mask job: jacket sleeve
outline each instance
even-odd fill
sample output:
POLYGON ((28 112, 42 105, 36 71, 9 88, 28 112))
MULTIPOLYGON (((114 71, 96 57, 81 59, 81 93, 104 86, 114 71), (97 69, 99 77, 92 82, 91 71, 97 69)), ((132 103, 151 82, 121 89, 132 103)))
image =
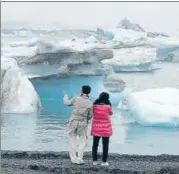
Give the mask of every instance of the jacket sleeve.
POLYGON ((89 108, 88 119, 89 120, 91 120, 93 116, 93 105, 89 108))
POLYGON ((111 105, 109 108, 109 115, 113 115, 113 111, 111 105))
POLYGON ((63 98, 63 101, 65 105, 72 106, 74 103, 76 98, 75 97, 71 99, 70 100, 67 94, 65 94, 63 98))

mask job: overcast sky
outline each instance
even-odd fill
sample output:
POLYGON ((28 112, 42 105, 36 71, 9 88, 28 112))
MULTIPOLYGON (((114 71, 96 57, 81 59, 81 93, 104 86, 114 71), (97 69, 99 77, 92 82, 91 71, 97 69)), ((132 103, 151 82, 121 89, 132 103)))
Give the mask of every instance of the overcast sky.
POLYGON ((1 2, 1 18, 2 22, 13 21, 23 21, 31 23, 42 24, 58 23, 61 27, 66 28, 76 28, 107 27, 114 28, 118 22, 125 17, 126 17, 130 20, 139 24, 145 28, 160 31, 173 32, 179 29, 179 2, 1 2))

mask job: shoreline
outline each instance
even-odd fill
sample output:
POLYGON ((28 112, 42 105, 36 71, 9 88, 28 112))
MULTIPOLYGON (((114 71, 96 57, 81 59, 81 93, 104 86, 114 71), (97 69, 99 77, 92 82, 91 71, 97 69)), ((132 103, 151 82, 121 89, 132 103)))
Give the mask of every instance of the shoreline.
MULTIPOLYGON (((53 174, 57 173, 64 174, 87 174, 87 173, 91 174, 95 173, 96 174, 108 174, 106 173, 115 174, 119 173, 124 174, 139 174, 137 173, 144 174, 160 174, 165 173, 170 174, 179 174, 179 155, 167 155, 167 154, 155 156, 151 155, 133 155, 110 153, 108 160, 110 165, 107 167, 103 167, 99 165, 93 167, 92 163, 91 152, 85 152, 84 157, 85 165, 75 165, 70 162, 68 152, 55 152, 33 151, 29 152, 21 151, 2 151, 1 154, 2 159, 1 160, 2 169, 1 173, 4 174, 47 174, 53 174)), ((101 153, 99 153, 99 161, 101 158, 101 153)))

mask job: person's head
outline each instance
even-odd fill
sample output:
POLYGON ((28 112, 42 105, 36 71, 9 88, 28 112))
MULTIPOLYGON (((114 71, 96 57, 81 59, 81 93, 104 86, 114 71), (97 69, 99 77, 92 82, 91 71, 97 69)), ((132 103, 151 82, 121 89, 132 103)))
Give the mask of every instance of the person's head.
POLYGON ((109 101, 110 96, 107 92, 103 92, 101 93, 100 93, 99 97, 95 102, 94 104, 104 104, 111 105, 110 99, 109 101))
POLYGON ((81 94, 84 94, 89 95, 91 91, 91 87, 87 85, 85 85, 81 87, 81 94))
POLYGON ((105 101, 109 100, 109 94, 106 92, 102 92, 101 94, 100 92, 99 98, 101 101, 105 101))

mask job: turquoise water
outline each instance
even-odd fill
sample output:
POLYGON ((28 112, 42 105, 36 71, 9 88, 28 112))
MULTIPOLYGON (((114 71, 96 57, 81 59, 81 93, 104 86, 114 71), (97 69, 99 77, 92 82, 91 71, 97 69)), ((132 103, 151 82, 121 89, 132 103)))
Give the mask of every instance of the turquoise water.
MULTIPOLYGON (((57 151, 68 150, 68 143, 65 130, 66 124, 70 116, 71 108, 63 105, 62 100, 62 92, 64 91, 68 92, 71 97, 79 94, 80 88, 82 85, 87 84, 91 85, 92 89, 91 98, 94 100, 101 91, 105 90, 102 84, 104 77, 92 77, 80 76, 78 77, 72 77, 48 80, 34 80, 32 81, 41 99, 43 107, 40 115, 33 114, 29 115, 19 115, 10 114, 2 115, 2 137, 1 146, 3 150, 36 150, 57 151)), ((114 114, 112 118, 114 133, 110 142, 110 152, 133 154, 179 154, 179 128, 158 128, 141 126, 135 123, 131 119, 122 117, 119 111, 116 107, 121 97, 121 94, 111 94, 111 99, 114 110, 114 114)), ((162 64, 162 69, 153 73, 136 73, 131 74, 127 73, 119 74, 120 77, 124 79, 129 87, 132 87, 136 90, 145 89, 151 87, 163 87, 168 86, 177 87, 179 86, 178 73, 179 64, 162 64), (165 79, 166 75, 171 78, 165 79)), ((92 140, 90 135, 86 150, 91 150, 92 140)), ((90 132, 90 125, 89 130, 90 132)))
MULTIPOLYGON (((105 90, 103 86, 103 82, 104 78, 103 76, 94 76, 92 77, 88 76, 75 76, 77 77, 72 77, 62 78, 59 80, 54 79, 50 80, 33 80, 32 82, 36 88, 37 91, 41 99, 43 104, 42 115, 47 115, 47 116, 52 113, 58 115, 65 115, 65 117, 69 117, 66 115, 70 115, 71 107, 67 107, 63 105, 63 91, 67 92, 69 94, 69 98, 74 96, 79 95, 81 86, 86 84, 91 86, 92 90, 90 96, 91 99, 94 100, 96 99, 101 91, 105 90)), ((110 92, 111 96, 112 105, 117 106, 118 103, 120 98, 121 98, 121 94, 115 94, 111 93, 110 92)))

